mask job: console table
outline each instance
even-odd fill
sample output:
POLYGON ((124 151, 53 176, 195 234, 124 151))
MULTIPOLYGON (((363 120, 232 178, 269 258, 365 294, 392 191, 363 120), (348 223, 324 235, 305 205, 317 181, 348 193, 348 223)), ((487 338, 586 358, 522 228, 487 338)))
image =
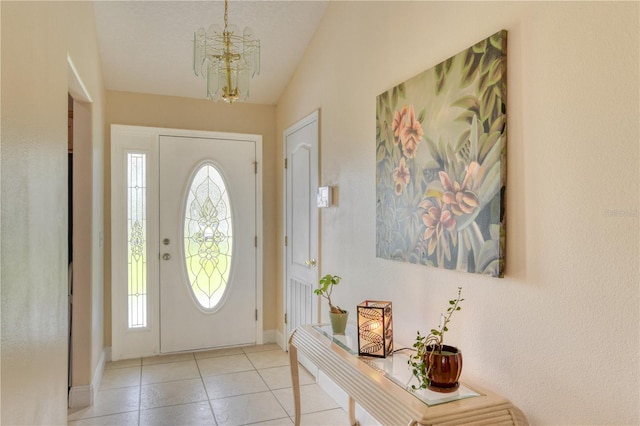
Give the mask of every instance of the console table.
POLYGON ((528 425, 523 413, 505 398, 475 386, 461 385, 458 391, 450 393, 438 393, 426 390, 411 392, 410 387, 413 379, 407 361, 409 355, 398 352, 386 359, 357 356, 357 330, 350 324, 345 335, 333 335, 329 325, 305 325, 294 329, 289 340, 290 363, 295 407, 295 425, 300 425, 301 413, 298 368, 298 351, 305 356, 349 395, 349 418, 352 425, 358 425, 355 415, 356 402, 383 425, 432 425, 445 423, 449 425, 468 424, 480 424, 528 425))

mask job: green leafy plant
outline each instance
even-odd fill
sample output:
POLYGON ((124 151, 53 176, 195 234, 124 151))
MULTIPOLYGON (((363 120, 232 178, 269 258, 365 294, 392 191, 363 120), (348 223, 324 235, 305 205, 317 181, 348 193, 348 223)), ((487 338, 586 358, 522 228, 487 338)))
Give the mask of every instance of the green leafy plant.
POLYGON ((327 274, 319 280, 320 286, 316 289, 314 291, 315 294, 327 299, 331 313, 347 313, 347 311, 342 309, 338 306, 334 306, 331 300, 331 296, 334 286, 338 285, 341 279, 341 277, 335 275, 327 274))
POLYGON ((456 299, 449 300, 449 306, 445 314, 442 314, 442 319, 438 328, 432 329, 428 335, 422 336, 418 330, 415 342, 412 347, 416 349, 416 353, 409 358, 408 362, 412 369, 412 373, 418 380, 420 386, 412 385, 412 390, 425 389, 430 385, 430 375, 432 367, 432 358, 434 353, 442 354, 444 342, 444 335, 448 330, 448 326, 454 312, 461 310, 460 303, 465 300, 461 296, 462 287, 458 287, 458 294, 456 299))

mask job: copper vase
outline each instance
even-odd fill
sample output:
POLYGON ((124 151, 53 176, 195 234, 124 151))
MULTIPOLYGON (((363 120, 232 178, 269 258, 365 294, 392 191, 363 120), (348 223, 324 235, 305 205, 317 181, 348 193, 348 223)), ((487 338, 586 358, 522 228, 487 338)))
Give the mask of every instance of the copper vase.
POLYGON ((459 379, 463 364, 461 352, 456 347, 443 345, 441 352, 436 349, 431 354, 431 347, 425 356, 425 361, 428 365, 430 358, 432 366, 429 374, 430 384, 428 388, 433 391, 446 393, 456 391, 459 386, 459 379))

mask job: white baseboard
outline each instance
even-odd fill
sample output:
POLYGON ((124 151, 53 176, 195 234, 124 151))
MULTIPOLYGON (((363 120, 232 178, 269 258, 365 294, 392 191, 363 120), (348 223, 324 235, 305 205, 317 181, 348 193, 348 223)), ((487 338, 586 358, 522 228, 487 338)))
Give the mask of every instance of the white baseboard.
POLYGON ((275 341, 276 343, 282 350, 287 351, 288 349, 288 342, 286 338, 283 333, 279 330, 275 330, 275 341))
POLYGON ((272 329, 273 330, 263 330, 263 344, 277 343, 277 331, 272 329))
POLYGON ((69 392, 68 403, 69 408, 81 408, 90 406, 94 404, 96 394, 100 386, 105 364, 111 357, 111 347, 105 347, 102 352, 95 370, 92 377, 91 383, 87 385, 72 386, 69 392))
POLYGON ((68 404, 69 408, 80 408, 87 407, 93 404, 94 394, 93 389, 91 385, 86 385, 82 386, 72 386, 69 392, 68 400, 68 404))

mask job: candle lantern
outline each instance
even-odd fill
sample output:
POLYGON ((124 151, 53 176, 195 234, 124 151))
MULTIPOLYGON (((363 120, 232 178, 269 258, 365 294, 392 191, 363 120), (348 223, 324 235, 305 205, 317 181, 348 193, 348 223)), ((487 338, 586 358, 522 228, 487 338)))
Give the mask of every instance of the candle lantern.
POLYGON ((366 300, 357 306, 358 340, 358 345, 359 355, 361 355, 384 358, 392 353, 393 347, 392 302, 366 300))

